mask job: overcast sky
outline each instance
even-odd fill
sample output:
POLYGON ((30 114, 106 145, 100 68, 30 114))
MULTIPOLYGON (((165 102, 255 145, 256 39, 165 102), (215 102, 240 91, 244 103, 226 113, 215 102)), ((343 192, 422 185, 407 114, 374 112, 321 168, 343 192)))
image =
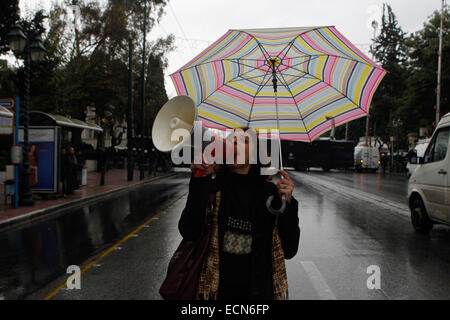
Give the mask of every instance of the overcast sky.
MULTIPOLYGON (((176 49, 168 55, 169 65, 166 71, 166 89, 169 97, 175 96, 175 90, 168 76, 182 66, 230 29, 315 26, 334 25, 339 31, 364 52, 367 52, 373 35, 373 30, 370 25, 372 21, 381 19, 383 2, 390 4, 403 30, 409 33, 414 32, 422 28, 423 24, 433 12, 441 9, 441 0, 299 0, 170 0, 160 25, 151 32, 149 40, 172 33, 176 36, 176 49)), ((47 0, 20 0, 22 14, 33 11, 37 8, 50 9, 51 3, 55 1, 47 0)))

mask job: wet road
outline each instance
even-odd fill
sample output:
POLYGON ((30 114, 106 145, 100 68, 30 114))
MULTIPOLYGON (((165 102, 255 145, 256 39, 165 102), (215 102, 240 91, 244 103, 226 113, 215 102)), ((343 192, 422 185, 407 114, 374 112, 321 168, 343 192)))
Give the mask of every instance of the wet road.
MULTIPOLYGON (((290 299, 450 299, 450 228, 436 225, 429 236, 416 235, 412 228, 406 203, 406 178, 379 174, 361 174, 350 172, 319 172, 302 173, 290 171, 296 186, 294 195, 299 201, 301 236, 299 253, 287 263, 290 299), (374 266, 380 270, 380 288, 368 289, 367 282, 370 275, 368 271, 374 266)), ((47 297, 54 299, 161 299, 157 292, 166 272, 168 262, 181 238, 177 229, 177 222, 186 200, 188 177, 184 173, 172 178, 154 182, 153 190, 177 190, 169 196, 161 198, 157 205, 145 207, 147 218, 155 217, 146 221, 120 242, 110 242, 109 249, 86 260, 82 266, 81 289, 56 289, 65 283, 65 277, 61 277, 27 298, 40 299, 47 297)))

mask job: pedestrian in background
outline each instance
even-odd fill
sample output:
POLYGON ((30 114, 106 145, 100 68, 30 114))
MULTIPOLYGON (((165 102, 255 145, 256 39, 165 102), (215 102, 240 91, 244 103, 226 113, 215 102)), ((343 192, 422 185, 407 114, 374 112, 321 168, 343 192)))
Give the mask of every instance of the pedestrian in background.
POLYGON ((74 191, 77 187, 77 179, 76 181, 77 173, 77 160, 75 155, 75 151, 73 147, 70 147, 69 150, 67 165, 67 194, 72 195, 74 194, 74 191))
POLYGON ((76 155, 77 163, 77 183, 78 187, 82 185, 82 171, 85 166, 86 161, 83 154, 82 153, 79 149, 76 155))
POLYGON ((67 151, 65 148, 61 148, 61 156, 60 163, 61 173, 60 177, 62 184, 62 191, 63 197, 66 197, 68 190, 68 158, 67 151))

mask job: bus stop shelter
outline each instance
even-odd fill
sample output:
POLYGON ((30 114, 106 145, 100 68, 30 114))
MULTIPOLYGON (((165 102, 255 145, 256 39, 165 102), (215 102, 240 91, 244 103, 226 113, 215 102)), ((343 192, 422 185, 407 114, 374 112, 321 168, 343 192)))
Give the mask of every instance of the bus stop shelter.
POLYGON ((3 135, 8 135, 12 134, 13 128, 13 113, 6 108, 2 106, 0 106, 0 134, 3 135))
MULTIPOLYGON (((62 142, 69 132, 78 132, 76 136, 80 137, 83 130, 92 130, 96 132, 103 132, 103 129, 98 125, 89 123, 76 119, 72 119, 59 115, 52 114, 39 111, 29 111, 29 144, 30 150, 29 154, 30 170, 30 185, 34 193, 55 193, 59 192, 59 184, 61 172, 61 152, 62 142)), ((23 144, 23 127, 21 126, 19 130, 19 144, 23 144)), ((23 115, 21 115, 20 123, 23 123, 23 115)), ((73 140, 71 145, 76 145, 73 140)))

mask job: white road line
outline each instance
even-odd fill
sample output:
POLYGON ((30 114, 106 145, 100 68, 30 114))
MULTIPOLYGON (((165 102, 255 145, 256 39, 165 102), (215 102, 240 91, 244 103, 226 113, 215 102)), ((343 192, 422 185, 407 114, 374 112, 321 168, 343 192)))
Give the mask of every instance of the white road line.
POLYGON ((324 188, 329 189, 349 198, 369 202, 380 207, 393 211, 401 215, 409 218, 410 214, 409 208, 404 204, 389 200, 385 198, 366 192, 356 189, 337 184, 328 180, 324 180, 311 175, 297 172, 294 172, 294 175, 304 180, 307 180, 324 188))
POLYGON ((316 266, 313 261, 300 261, 311 282, 321 300, 336 300, 335 296, 327 284, 324 278, 316 266))

